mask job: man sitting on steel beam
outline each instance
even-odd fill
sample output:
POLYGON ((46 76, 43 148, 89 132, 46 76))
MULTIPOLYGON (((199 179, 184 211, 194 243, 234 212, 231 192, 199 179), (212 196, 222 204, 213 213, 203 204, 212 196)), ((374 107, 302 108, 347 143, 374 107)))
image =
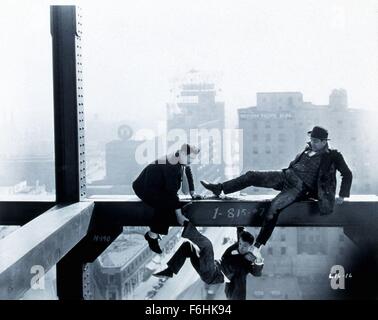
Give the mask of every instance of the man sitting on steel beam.
POLYGON ((311 139, 304 151, 297 155, 295 159, 291 162, 288 168, 277 171, 250 171, 236 178, 222 183, 212 184, 205 181, 200 181, 203 186, 218 196, 222 193, 226 194, 235 192, 251 186, 270 188, 281 191, 273 199, 268 210, 265 214, 262 227, 257 237, 253 252, 255 256, 261 257, 260 251, 262 246, 266 244, 272 233, 276 225, 279 214, 282 210, 297 201, 309 198, 313 198, 318 199, 318 204, 321 215, 331 214, 336 200, 337 205, 343 203, 345 197, 349 197, 352 181, 352 174, 345 161, 341 153, 328 147, 328 131, 322 127, 316 126, 308 133, 311 139), (336 169, 341 173, 342 178, 339 196, 335 199, 336 189, 336 169))
POLYGON ((257 259, 251 251, 254 240, 254 236, 242 227, 237 227, 238 241, 226 249, 219 261, 214 259, 213 245, 209 239, 198 231, 194 225, 189 221, 185 221, 182 237, 191 240, 183 242, 179 248, 167 263, 168 267, 162 271, 152 275, 162 278, 171 278, 180 271, 188 257, 192 265, 202 280, 207 284, 216 284, 223 283, 227 279, 225 287, 225 293, 227 298, 231 300, 246 300, 246 278, 249 273, 255 276, 261 276, 264 263, 262 258, 257 259))
POLYGON ((151 250, 159 254, 163 253, 158 242, 161 234, 167 235, 169 226, 177 222, 180 224, 187 219, 181 212, 182 203, 180 203, 179 198, 177 194, 180 187, 185 195, 189 190, 192 199, 201 199, 200 195, 196 194, 194 188, 193 177, 190 164, 200 152, 199 148, 187 144, 183 144, 180 149, 173 154, 164 156, 145 167, 132 185, 135 193, 142 201, 154 209, 154 212, 149 231, 144 235, 147 241, 151 250))

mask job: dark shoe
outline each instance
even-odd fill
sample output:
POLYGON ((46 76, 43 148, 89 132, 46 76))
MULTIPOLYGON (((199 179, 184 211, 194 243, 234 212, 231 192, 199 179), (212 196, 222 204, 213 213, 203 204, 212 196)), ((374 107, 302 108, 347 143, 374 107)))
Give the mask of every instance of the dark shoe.
POLYGON ((212 184, 204 180, 201 180, 200 182, 206 189, 211 191, 215 196, 219 196, 221 194, 222 190, 222 185, 220 183, 216 184, 212 184))
POLYGON ((173 272, 169 267, 160 272, 153 274, 153 276, 161 278, 172 278, 173 276, 173 272))
POLYGON ((160 254, 162 254, 162 251, 160 247, 158 242, 158 238, 154 239, 149 236, 148 231, 144 236, 147 241, 149 245, 149 248, 154 252, 160 254))

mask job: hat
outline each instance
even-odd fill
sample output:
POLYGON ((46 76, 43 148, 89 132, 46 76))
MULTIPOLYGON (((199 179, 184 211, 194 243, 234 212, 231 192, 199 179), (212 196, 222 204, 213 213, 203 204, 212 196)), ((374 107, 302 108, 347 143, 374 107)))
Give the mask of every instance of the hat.
POLYGON ((328 131, 322 127, 316 126, 310 131, 308 131, 308 136, 309 134, 311 138, 316 138, 322 140, 331 140, 329 139, 328 138, 328 131))

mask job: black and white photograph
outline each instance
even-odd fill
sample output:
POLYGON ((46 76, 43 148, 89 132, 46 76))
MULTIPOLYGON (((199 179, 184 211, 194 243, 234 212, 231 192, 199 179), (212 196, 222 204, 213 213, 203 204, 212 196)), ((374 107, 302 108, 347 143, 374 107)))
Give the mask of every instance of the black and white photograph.
POLYGON ((143 301, 145 315, 165 315, 166 319, 204 313, 200 303, 219 303, 213 311, 226 316, 236 307, 230 301, 343 301, 378 300, 378 79, 378 0, 328 0, 190 0, 90 1, 0 0, 0 300, 26 300, 61 301, 106 300, 143 301), (185 309, 159 307, 154 300, 167 305, 180 301, 197 301, 185 309))

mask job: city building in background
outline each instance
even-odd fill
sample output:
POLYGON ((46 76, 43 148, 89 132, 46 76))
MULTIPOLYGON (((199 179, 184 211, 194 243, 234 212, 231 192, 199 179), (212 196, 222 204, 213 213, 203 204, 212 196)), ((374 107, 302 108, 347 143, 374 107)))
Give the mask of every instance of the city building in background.
MULTIPOLYGON (((163 251, 162 257, 156 254, 150 250, 144 238, 144 234, 149 229, 146 227, 125 227, 123 232, 105 251, 95 262, 89 265, 88 279, 88 296, 92 299, 119 300, 136 299, 135 290, 151 277, 152 273, 161 267, 161 258, 168 255, 179 240, 181 228, 170 228, 168 235, 164 236, 160 244, 163 251)), ((146 294, 154 288, 149 288, 146 294)))
MULTIPOLYGON (((329 105, 317 105, 304 101, 302 93, 298 92, 277 92, 257 93, 257 102, 256 106, 238 109, 239 128, 243 130, 244 141, 243 148, 243 166, 242 171, 255 170, 278 170, 287 167, 297 154, 302 151, 309 140, 307 134, 315 125, 319 125, 329 130, 329 144, 331 148, 340 150, 353 173, 353 181, 351 193, 356 194, 378 194, 378 173, 372 165, 373 157, 378 154, 378 145, 373 142, 378 133, 377 127, 374 121, 374 113, 368 110, 348 108, 347 91, 340 89, 336 89, 329 95, 329 105)), ((261 188, 249 188, 244 192, 252 194, 263 194, 275 192, 261 188)))
MULTIPOLYGON (((181 228, 172 228, 167 236, 163 238, 162 243, 164 253, 160 256, 150 251, 143 238, 146 227, 128 227, 94 263, 89 265, 88 280, 87 285, 88 289, 87 298, 92 299, 122 300, 127 299, 226 299, 224 292, 224 285, 210 286, 204 284, 193 270, 188 260, 184 266, 183 274, 167 280, 160 279, 150 276, 156 271, 165 268, 165 264, 183 240, 180 236, 181 228)), ((262 276, 258 278, 248 276, 247 287, 247 299, 335 299, 343 297, 334 292, 329 284, 329 272, 332 266, 338 264, 346 262, 357 247, 343 234, 342 228, 316 228, 312 227, 294 228, 277 227, 272 237, 263 250, 265 266, 262 276)), ((219 258, 226 248, 236 241, 236 228, 231 227, 201 228, 200 230, 213 239, 215 257, 219 258)), ((256 235, 259 228, 247 227, 249 231, 256 235)))
MULTIPOLYGON (((251 277, 248 282, 247 299, 336 299, 341 297, 336 295, 334 291, 330 288, 328 275, 332 266, 346 262, 349 256, 353 254, 357 248, 353 242, 344 235, 342 228, 332 228, 304 227, 300 228, 284 227, 276 228, 270 240, 262 250, 265 265, 262 277, 257 279, 251 277)), ((253 234, 257 235, 259 228, 248 228, 253 234)))
MULTIPOLYGON (((187 141, 198 145, 201 149, 199 157, 199 164, 193 164, 192 166, 195 182, 194 180, 196 190, 203 190, 202 186, 198 181, 202 179, 212 181, 219 181, 224 179, 225 166, 222 160, 223 135, 223 131, 225 127, 224 102, 218 100, 217 94, 219 90, 213 82, 196 70, 192 70, 187 73, 182 81, 177 88, 172 89, 174 95, 173 101, 167 104, 167 133, 176 129, 184 130, 189 141, 187 141), (191 137, 191 132, 198 132, 198 140, 194 141, 190 141, 191 137)), ((168 142, 168 149, 171 143, 168 142)))
POLYGON ((124 195, 133 194, 132 183, 145 165, 138 163, 135 158, 136 150, 142 142, 134 139, 132 130, 130 126, 123 124, 118 127, 118 139, 113 140, 104 144, 105 154, 95 149, 89 151, 92 155, 88 164, 88 174, 89 178, 87 192, 89 196, 98 195, 124 195))
POLYGON ((1 159, 0 160, 0 196, 16 196, 28 198, 32 198, 37 196, 42 197, 54 197, 55 191, 55 178, 53 174, 54 170, 54 158, 47 156, 36 156, 30 155, 28 156, 19 157, 13 156, 1 159))

